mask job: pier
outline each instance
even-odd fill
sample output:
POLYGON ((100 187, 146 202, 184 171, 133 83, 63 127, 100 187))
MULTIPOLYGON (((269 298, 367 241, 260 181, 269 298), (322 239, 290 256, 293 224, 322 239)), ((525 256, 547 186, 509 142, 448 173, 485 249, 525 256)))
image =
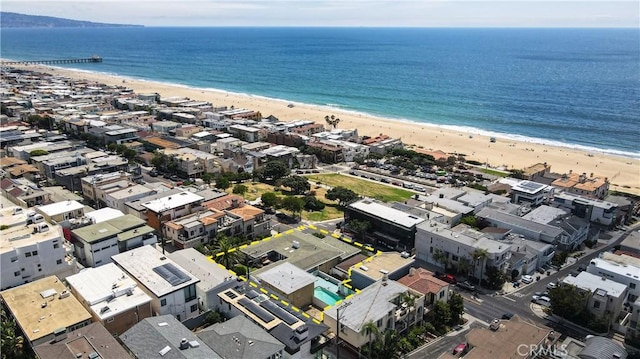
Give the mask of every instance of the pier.
POLYGON ((47 64, 51 65, 58 64, 84 63, 98 63, 102 62, 102 57, 95 55, 91 56, 93 57, 87 58, 68 59, 46 60, 19 61, 4 61, 0 64, 5 65, 16 65, 37 64, 47 64))

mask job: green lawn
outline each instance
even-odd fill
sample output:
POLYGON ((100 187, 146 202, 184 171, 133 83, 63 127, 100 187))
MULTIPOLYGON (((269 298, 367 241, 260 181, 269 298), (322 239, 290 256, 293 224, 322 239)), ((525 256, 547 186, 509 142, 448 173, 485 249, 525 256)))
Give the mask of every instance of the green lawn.
POLYGON ((479 170, 482 171, 480 172, 487 174, 499 177, 505 177, 509 176, 509 172, 502 171, 489 169, 485 168, 483 168, 479 170))
POLYGON ((321 174, 317 175, 311 175, 307 176, 310 181, 327 185, 333 187, 341 186, 349 189, 361 196, 373 198, 386 202, 395 201, 403 201, 410 198, 414 193, 392 185, 386 185, 339 174, 321 174))

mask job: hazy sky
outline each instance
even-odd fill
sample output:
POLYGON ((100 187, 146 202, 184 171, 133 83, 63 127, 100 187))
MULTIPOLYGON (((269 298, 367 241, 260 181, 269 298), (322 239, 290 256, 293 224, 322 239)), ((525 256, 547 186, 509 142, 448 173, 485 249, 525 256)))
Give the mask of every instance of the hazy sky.
POLYGON ((470 0, 349 0, 333 1, 311 0, 282 1, 260 0, 247 1, 241 0, 143 0, 111 1, 99 0, 65 1, 43 0, 39 1, 23 0, 1 0, 2 11, 51 16, 99 22, 137 24, 148 26, 401 26, 424 27, 638 27, 640 20, 640 2, 636 0, 617 1, 575 0, 562 1, 540 0, 506 0, 500 1, 470 0))

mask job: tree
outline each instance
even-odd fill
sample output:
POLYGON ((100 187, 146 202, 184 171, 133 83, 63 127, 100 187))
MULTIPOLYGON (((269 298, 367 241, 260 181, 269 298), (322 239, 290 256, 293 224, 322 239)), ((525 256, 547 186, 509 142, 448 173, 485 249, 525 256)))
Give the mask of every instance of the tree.
POLYGON ((156 151, 153 156, 151 160, 151 164, 158 169, 163 171, 167 169, 167 165, 169 161, 168 156, 162 152, 158 151, 156 151))
POLYGON ((493 266, 489 266, 491 267, 487 267, 487 286, 492 289, 497 290, 501 289, 506 281, 506 277, 504 273, 499 269, 493 266))
POLYGON ((466 215, 461 218, 460 222, 464 224, 466 224, 475 229, 482 229, 480 226, 480 221, 476 216, 472 215, 466 215))
POLYGON ((47 155, 49 154, 49 152, 43 149, 36 149, 38 150, 34 150, 29 153, 29 156, 32 157, 47 155))
POLYGON ((219 176, 216 180, 215 187, 222 190, 225 190, 231 186, 230 182, 227 177, 223 176, 219 176))
POLYGON ((466 257, 460 257, 456 265, 457 267, 458 273, 462 273, 468 275, 469 271, 471 267, 471 261, 466 257))
POLYGON ((300 198, 292 196, 286 196, 282 201, 282 206, 283 208, 292 212, 294 216, 296 216, 300 214, 304 208, 304 201, 300 198))
POLYGON ((217 239, 216 252, 216 256, 213 258, 226 268, 230 269, 236 264, 237 264, 240 257, 240 252, 236 251, 233 245, 229 239, 225 236, 223 234, 219 234, 217 239))
POLYGON ((362 327, 360 333, 361 334, 367 335, 369 339, 368 344, 368 356, 371 357, 372 351, 371 353, 371 348, 374 341, 372 337, 375 336, 376 339, 378 339, 380 335, 379 329, 376 324, 373 320, 368 320, 362 327))
POLYGON ((448 253, 437 248, 435 248, 433 252, 433 258, 437 263, 441 263, 446 272, 449 262, 449 258, 448 253))
POLYGON ((344 187, 339 186, 329 189, 325 195, 326 198, 330 200, 338 200, 339 206, 343 207, 354 201, 358 198, 357 194, 351 190, 344 187))
MULTIPOLYGON (((488 256, 488 252, 486 249, 482 248, 478 248, 473 251, 471 255, 474 261, 474 268, 477 267, 479 261, 481 263, 480 270, 480 275, 479 284, 481 285, 484 273, 484 268, 486 264, 486 260, 488 256)), ((474 269, 474 273, 475 275, 475 271, 474 269)))
POLYGON ((371 224, 369 221, 363 220, 353 219, 348 222, 348 228, 356 234, 356 237, 362 240, 363 239, 365 234, 371 228, 371 224))
POLYGON ((1 348, 2 358, 19 358, 28 357, 25 352, 24 343, 24 339, 22 335, 20 335, 20 331, 16 324, 14 319, 6 312, 3 306, 0 306, 0 316, 1 348))
POLYGON ((333 127, 335 129, 341 120, 334 115, 330 115, 332 116, 325 116, 325 120, 329 126, 333 127))
POLYGON ((213 180, 215 176, 214 174, 209 172, 204 172, 202 176, 202 179, 205 183, 210 184, 212 180, 213 180))
POLYGON ((233 189, 233 193, 236 194, 243 196, 248 190, 247 186, 246 186, 242 184, 236 184, 233 189))
POLYGON ((262 169, 258 173, 258 177, 260 181, 273 183, 280 179, 289 175, 290 171, 284 162, 275 160, 266 163, 262 169))
POLYGON ((282 179, 281 184, 282 185, 290 188, 292 194, 297 195, 301 195, 309 191, 311 187, 307 178, 303 176, 292 175, 282 179))
POLYGON ((277 205, 278 201, 278 196, 273 192, 267 192, 262 194, 261 199, 262 205, 266 207, 273 207, 277 205))
POLYGON ((443 330, 447 324, 451 322, 451 312, 449 306, 446 302, 442 301, 436 301, 433 307, 432 313, 433 317, 432 323, 436 328, 439 331, 443 330))
POLYGON ((447 303, 449 307, 451 316, 451 320, 450 324, 454 325, 459 324, 462 316, 464 312, 464 301, 461 295, 457 293, 453 293, 449 299, 447 303))
POLYGON ((584 311, 588 312, 587 307, 589 296, 587 292, 578 288, 576 286, 563 284, 549 291, 549 297, 551 305, 551 309, 552 313, 571 321, 580 321, 581 316, 585 317, 584 311))
POLYGON ((130 148, 127 148, 122 151, 122 156, 128 160, 130 161, 134 158, 136 157, 137 153, 136 151, 130 148))
POLYGON ((325 204, 314 196, 310 195, 304 197, 304 209, 308 211, 321 211, 325 208, 325 204))

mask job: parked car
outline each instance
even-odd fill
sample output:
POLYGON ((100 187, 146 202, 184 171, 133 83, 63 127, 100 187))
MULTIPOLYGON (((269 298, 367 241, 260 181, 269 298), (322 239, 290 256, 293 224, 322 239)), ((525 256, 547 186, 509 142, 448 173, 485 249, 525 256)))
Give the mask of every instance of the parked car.
POLYGON ((532 283, 533 281, 533 277, 529 275, 523 275, 521 279, 521 282, 527 284, 532 283))
POLYGON ((581 272, 586 271, 586 267, 585 265, 581 265, 578 267, 578 271, 581 272))
POLYGON ((476 287, 467 281, 465 281, 457 284, 458 287, 469 291, 475 291, 476 287))
POLYGON ((539 297, 546 296, 550 295, 549 294, 549 292, 547 291, 543 291, 545 292, 535 292, 534 294, 539 297))
POLYGON ((514 315, 513 313, 507 312, 503 314, 502 317, 503 320, 510 320, 514 315))
POLYGON ((153 170, 150 170, 148 174, 149 174, 149 176, 153 177, 157 177, 158 175, 158 173, 156 169, 151 169, 153 170))
POLYGON ((553 289, 557 287, 557 284, 553 282, 549 282, 551 283, 548 283, 546 287, 548 288, 546 289, 553 289))
POLYGON ((453 275, 451 274, 440 273, 436 273, 436 277, 448 283, 453 284, 457 283, 457 281, 453 275))
POLYGON ((467 349, 467 344, 465 343, 460 343, 462 344, 458 344, 453 350, 453 355, 457 355, 455 356, 461 355, 465 353, 467 349))

